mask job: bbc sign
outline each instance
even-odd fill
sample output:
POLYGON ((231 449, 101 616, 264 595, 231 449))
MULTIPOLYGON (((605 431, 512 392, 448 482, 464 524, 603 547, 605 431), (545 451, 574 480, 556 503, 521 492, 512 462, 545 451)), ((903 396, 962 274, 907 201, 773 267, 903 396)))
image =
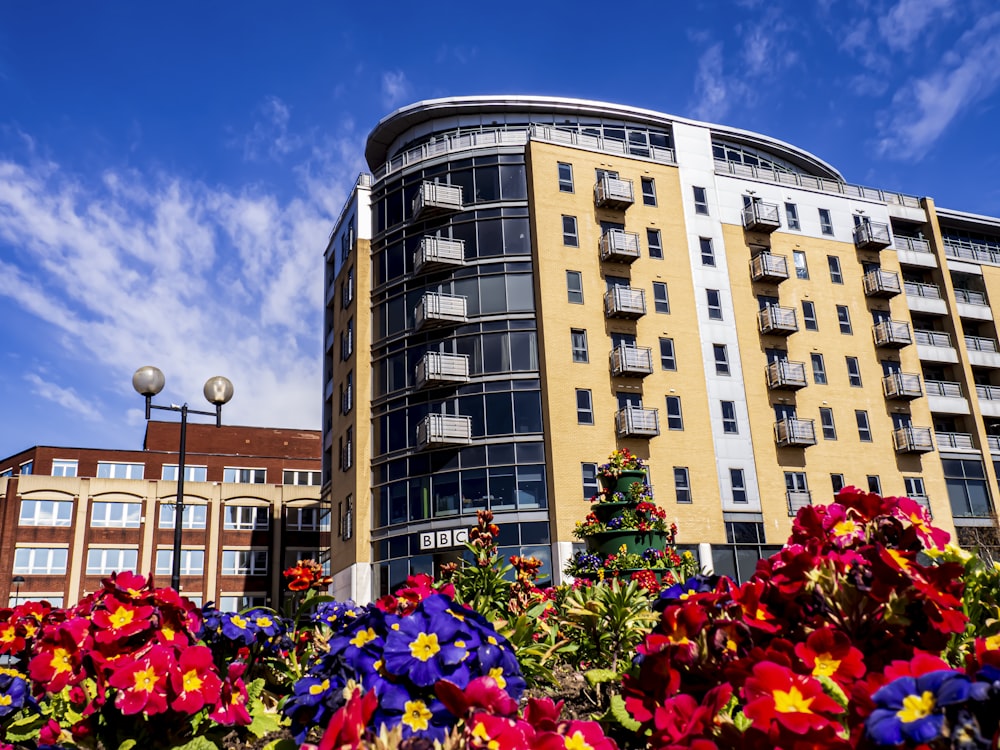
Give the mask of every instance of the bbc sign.
POLYGON ((464 528, 460 529, 442 530, 423 532, 419 534, 419 550, 421 551, 454 547, 461 546, 468 542, 468 529, 464 528))

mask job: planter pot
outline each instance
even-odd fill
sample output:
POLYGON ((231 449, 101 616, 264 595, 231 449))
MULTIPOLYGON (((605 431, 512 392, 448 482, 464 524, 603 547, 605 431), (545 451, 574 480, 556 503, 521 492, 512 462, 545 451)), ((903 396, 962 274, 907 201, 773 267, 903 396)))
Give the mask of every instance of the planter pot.
POLYGON ((588 552, 605 556, 617 553, 622 545, 624 544, 628 553, 641 554, 648 548, 664 549, 667 541, 667 533, 660 531, 641 532, 636 530, 627 530, 623 531, 611 531, 595 534, 586 538, 588 552))
POLYGON ((621 515, 623 511, 636 507, 637 503, 629 501, 627 502, 610 502, 592 503, 591 510, 598 519, 600 521, 605 524, 613 518, 621 515))
POLYGON ((603 489, 609 492, 620 492, 627 495, 630 486, 636 482, 645 482, 646 475, 645 470, 625 470, 616 478, 612 477, 598 476, 598 479, 603 489))

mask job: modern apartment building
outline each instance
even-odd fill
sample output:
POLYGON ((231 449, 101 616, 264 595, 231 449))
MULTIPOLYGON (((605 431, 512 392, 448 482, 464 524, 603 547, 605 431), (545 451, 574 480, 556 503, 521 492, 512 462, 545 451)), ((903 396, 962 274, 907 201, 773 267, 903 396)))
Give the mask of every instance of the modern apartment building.
MULTIPOLYGON (((172 568, 180 425, 172 422, 149 421, 142 451, 36 446, 0 461, 0 594, 6 602, 45 599, 56 605, 71 604, 99 586, 101 578, 114 571, 129 570, 152 575, 159 585, 169 585, 172 568)), ((191 424, 187 425, 181 572, 181 592, 200 603, 214 601, 226 609, 279 603, 283 585, 282 571, 303 557, 328 561, 331 533, 329 507, 321 501, 321 432, 315 431, 191 424)))
POLYGON ((493 509, 505 551, 539 556, 557 581, 573 550, 573 529, 597 489, 596 468, 618 446, 648 458, 655 497, 676 516, 681 544, 697 552, 703 567, 744 578, 757 559, 784 541, 798 507, 827 501, 845 484, 918 499, 965 545, 996 547, 996 457, 1000 459, 1000 350, 992 303, 1000 304, 1000 219, 937 208, 931 199, 847 183, 835 167, 797 147, 760 134, 607 103, 558 98, 477 96, 424 101, 399 109, 376 124, 365 151, 371 173, 361 175, 332 233, 326 253, 324 450, 326 494, 340 521, 331 553, 336 592, 363 599, 384 594, 411 572, 428 571, 457 556, 477 508, 493 509))

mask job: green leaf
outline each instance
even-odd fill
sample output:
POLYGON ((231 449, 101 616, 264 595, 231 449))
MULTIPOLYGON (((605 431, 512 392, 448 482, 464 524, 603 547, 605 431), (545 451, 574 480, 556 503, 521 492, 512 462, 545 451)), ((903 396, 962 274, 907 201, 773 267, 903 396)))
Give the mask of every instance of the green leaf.
POLYGON ((840 686, 828 676, 820 676, 819 681, 823 686, 825 693, 838 703, 841 707, 846 709, 850 701, 840 686))
POLYGON ((751 720, 744 715, 742 711, 736 711, 733 716, 733 723, 740 732, 745 732, 752 724, 751 720))
POLYGON ((589 685, 593 687, 601 683, 614 682, 618 681, 618 674, 614 670, 608 669, 598 669, 587 670, 584 675, 589 685))
POLYGON ((298 750, 299 746, 294 740, 287 738, 272 741, 264 746, 263 750, 298 750))
POLYGON ((28 715, 16 720, 6 727, 4 736, 3 737, 4 741, 12 743, 23 742, 37 738, 39 732, 48 719, 44 716, 38 715, 28 715))
POLYGON ((271 732, 279 730, 282 726, 281 718, 278 714, 264 711, 252 711, 252 722, 246 729, 256 737, 260 738, 271 732))
POLYGON ((183 745, 173 748, 173 750, 219 750, 219 746, 204 736, 198 736, 183 745))
POLYGON ((265 682, 263 678, 257 678, 246 685, 249 700, 255 700, 259 698, 265 686, 265 682))
POLYGON ((633 732, 638 732, 642 725, 632 717, 628 712, 626 708, 624 698, 618 694, 611 695, 609 713, 620 725, 633 732))
POLYGON ((131 750, 137 743, 135 739, 127 739, 118 746, 118 750, 131 750))

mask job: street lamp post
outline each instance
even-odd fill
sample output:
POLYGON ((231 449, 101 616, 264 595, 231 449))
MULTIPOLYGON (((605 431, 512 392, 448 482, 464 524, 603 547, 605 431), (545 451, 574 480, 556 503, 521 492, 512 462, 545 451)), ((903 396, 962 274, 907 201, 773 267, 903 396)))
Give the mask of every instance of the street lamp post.
POLYGON ((15 603, 20 604, 19 597, 21 585, 25 583, 25 580, 22 576, 18 575, 12 578, 11 581, 15 587, 15 603))
POLYGON ((180 591, 180 579, 184 498, 184 484, 186 465, 186 430, 188 413, 215 416, 217 427, 221 427, 221 411, 223 405, 231 400, 234 391, 232 383, 224 376, 215 376, 206 382, 203 391, 205 398, 216 407, 214 412, 190 409, 186 402, 182 405, 171 404, 166 406, 152 404, 151 399, 161 391, 165 384, 165 378, 161 370, 152 366, 144 366, 135 371, 132 380, 133 388, 146 399, 145 419, 149 421, 152 409, 181 412, 180 437, 172 561, 171 586, 175 591, 180 591))

